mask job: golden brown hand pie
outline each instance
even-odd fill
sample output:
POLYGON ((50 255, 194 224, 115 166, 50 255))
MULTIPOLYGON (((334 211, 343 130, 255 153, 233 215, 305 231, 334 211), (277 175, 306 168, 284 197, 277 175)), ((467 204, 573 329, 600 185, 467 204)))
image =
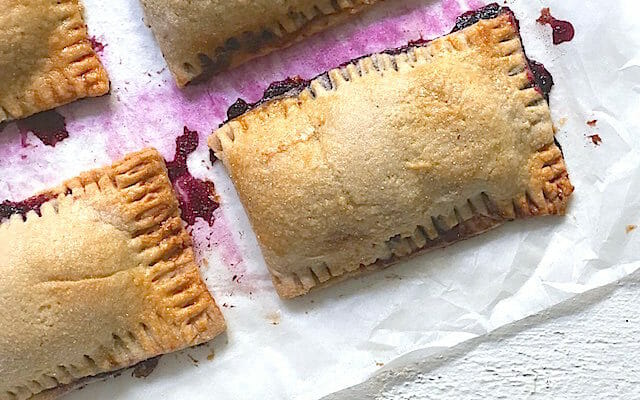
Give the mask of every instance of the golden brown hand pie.
MULTIPOLYGON (((209 144, 228 170, 252 223, 278 293, 284 297, 298 296, 315 287, 395 262, 400 258, 449 244, 485 231, 507 220, 537 215, 563 214, 572 189, 561 152, 556 144, 548 104, 533 81, 515 21, 510 11, 501 10, 494 18, 482 20, 462 30, 432 41, 362 58, 304 83, 288 81, 291 91, 247 108, 245 103, 238 103, 230 110, 232 119, 210 136, 209 144)), ((269 91, 278 92, 277 84, 269 91)))
POLYGON ((296 41, 320 31, 347 18, 351 15, 380 0, 203 0, 197 1, 169 0, 141 0, 145 9, 146 19, 158 41, 167 62, 178 84, 182 87, 205 72, 216 73, 243 63, 251 59, 268 53, 276 49, 287 47, 296 41))
POLYGON ((83 10, 78 0, 0 0, 0 122, 7 120, 18 119, 86 97, 100 96, 108 92, 109 84, 107 75, 89 42, 82 14, 83 10))
POLYGON ((86 377, 130 366, 151 357, 208 341, 225 330, 224 319, 200 277, 189 235, 182 225, 177 202, 166 172, 164 161, 155 150, 149 149, 131 155, 110 167, 87 172, 20 205, 3 203, 4 208, 13 207, 16 213, 0 222, 0 373, 0 399, 26 399, 38 394, 48 396, 59 393, 86 377))

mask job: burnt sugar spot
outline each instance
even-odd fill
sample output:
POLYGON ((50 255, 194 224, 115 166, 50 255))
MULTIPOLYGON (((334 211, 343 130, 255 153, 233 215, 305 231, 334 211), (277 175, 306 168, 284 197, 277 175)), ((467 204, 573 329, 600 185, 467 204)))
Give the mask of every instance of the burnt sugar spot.
POLYGON ((52 110, 39 113, 17 121, 16 125, 23 138, 30 132, 40 139, 46 145, 54 147, 58 143, 69 137, 69 133, 67 130, 65 117, 56 111, 52 110))
POLYGON ((201 218, 211 226, 215 219, 213 213, 219 206, 218 200, 213 182, 201 180, 192 176, 188 169, 187 164, 188 155, 195 151, 198 145, 199 140, 197 131, 192 131, 184 126, 184 133, 176 138, 176 148, 174 159, 166 162, 169 176, 177 195, 181 210, 182 219, 189 225, 193 225, 197 218, 201 218))
POLYGON ((602 143, 602 139, 601 138, 598 134, 593 134, 595 135, 589 135, 588 138, 591 139, 592 143, 597 146, 598 146, 602 143))
POLYGON ((540 17, 537 20, 538 23, 543 24, 547 24, 551 26, 553 34, 553 43, 556 45, 566 42, 570 41, 574 38, 575 34, 575 30, 573 26, 570 22, 562 20, 557 19, 552 16, 549 8, 542 8, 540 17))
MULTIPOLYGON (((600 134, 594 134, 590 135, 586 136, 591 140, 594 145, 599 146, 602 142, 602 138, 598 135, 600 134)), ((592 128, 595 128, 597 124, 597 119, 592 119, 594 120, 587 121, 587 125, 592 128)))

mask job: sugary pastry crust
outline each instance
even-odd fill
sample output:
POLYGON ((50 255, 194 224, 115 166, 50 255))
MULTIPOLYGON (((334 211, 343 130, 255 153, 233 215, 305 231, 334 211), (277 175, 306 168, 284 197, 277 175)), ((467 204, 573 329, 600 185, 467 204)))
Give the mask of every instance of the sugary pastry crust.
POLYGON ((83 19, 83 8, 78 0, 8 0, 0 3, 0 122, 23 118, 82 98, 98 96, 108 93, 109 88, 108 77, 87 36, 87 29, 83 19))
POLYGON ((572 188, 561 152, 556 144, 548 104, 532 81, 517 29, 510 15, 500 15, 423 45, 410 47, 402 52, 374 54, 323 74, 298 93, 291 93, 259 105, 220 127, 209 139, 209 145, 226 166, 250 218, 278 293, 287 299, 349 276, 388 265, 399 259, 476 235, 509 220, 539 215, 564 214, 572 188))
POLYGON ((243 1, 235 0, 219 1, 209 0, 197 2, 186 2, 179 0, 141 0, 145 10, 146 20, 153 32, 178 85, 183 86, 202 75, 214 74, 237 66, 250 60, 288 46, 304 38, 319 32, 332 25, 339 23, 379 0, 259 0, 243 1))
POLYGON ((130 366, 149 358, 208 341, 225 330, 225 322, 217 306, 200 277, 190 238, 181 221, 178 205, 161 156, 152 148, 131 155, 109 167, 89 171, 47 192, 53 198, 40 207, 40 215, 31 210, 25 217, 15 214, 0 223, 0 321, 3 328, 0 332, 0 399, 52 398, 88 377, 130 366))

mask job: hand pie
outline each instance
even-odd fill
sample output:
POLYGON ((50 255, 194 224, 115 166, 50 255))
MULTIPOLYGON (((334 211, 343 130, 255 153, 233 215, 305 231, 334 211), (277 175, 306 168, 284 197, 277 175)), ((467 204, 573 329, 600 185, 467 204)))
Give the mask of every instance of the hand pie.
POLYGON ((83 19, 83 10, 78 0, 2 0, 0 4, 0 123, 7 120, 19 119, 43 111, 86 97, 101 96, 109 91, 108 77, 92 47, 88 39, 86 26, 83 19))
POLYGON ((145 10, 146 20, 158 41, 167 62, 179 86, 183 86, 204 73, 213 74, 236 66, 277 49, 286 47, 303 38, 309 36, 343 20, 378 0, 202 0, 198 1, 164 0, 141 0, 145 10))
POLYGON ((401 258, 456 242, 485 231, 507 220, 547 214, 563 214, 572 190, 561 151, 555 143, 549 107, 534 80, 521 44, 516 20, 507 8, 485 10, 480 21, 445 37, 358 59, 307 82, 291 80, 270 86, 265 99, 251 106, 239 100, 229 111, 230 119, 209 138, 209 144, 227 168, 252 223, 278 293, 285 298, 301 295, 312 289, 364 271, 389 265, 401 258))
POLYGON ((0 399, 25 399, 37 395, 50 398, 70 388, 87 377, 127 367, 151 357, 208 341, 226 329, 224 319, 200 277, 189 236, 181 222, 177 201, 167 175, 164 161, 155 150, 149 149, 131 155, 110 167, 87 172, 55 188, 21 203, 2 203, 2 214, 15 213, 0 223, 0 346, 0 399))

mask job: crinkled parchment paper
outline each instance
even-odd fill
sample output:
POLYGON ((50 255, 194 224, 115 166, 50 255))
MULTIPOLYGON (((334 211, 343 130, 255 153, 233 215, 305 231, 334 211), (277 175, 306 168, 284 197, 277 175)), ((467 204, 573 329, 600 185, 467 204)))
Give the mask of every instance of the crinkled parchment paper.
POLYGON ((627 232, 627 226, 640 223, 640 29, 637 23, 638 3, 634 0, 601 1, 561 0, 508 2, 520 20, 528 55, 546 65, 557 81, 551 97, 551 107, 575 191, 567 216, 512 222, 489 233, 375 273, 288 302, 277 299, 253 234, 232 186, 220 163, 209 164, 205 138, 225 117, 226 108, 239 97, 255 102, 269 83, 295 74, 308 78, 352 58, 402 44, 419 37, 430 38, 449 32, 458 13, 483 4, 477 0, 389 0, 342 26, 183 91, 176 89, 149 28, 144 25, 142 9, 136 0, 85 0, 89 32, 106 46, 101 56, 110 74, 113 89, 108 97, 84 100, 58 109, 66 118, 70 137, 52 149, 30 134, 22 138, 14 124, 8 125, 0 136, 0 198, 20 199, 87 169, 105 165, 127 153, 151 145, 171 159, 176 138, 185 126, 200 132, 201 145, 188 161, 193 175, 214 181, 222 201, 212 228, 202 221, 192 228, 203 273, 228 322, 228 333, 208 345, 162 357, 156 370, 145 379, 132 378, 130 371, 101 383, 94 383, 69 397, 77 399, 113 398, 268 399, 314 399, 368 378, 384 364, 417 349, 448 347, 539 311, 578 293, 624 276, 640 266, 640 229, 627 232), (573 42, 552 46, 550 28, 534 22, 543 6, 551 6, 553 16, 573 22, 577 33, 573 42), (603 139, 598 147, 586 136, 595 134, 603 139), (587 126, 586 121, 597 119, 596 127, 587 126))

